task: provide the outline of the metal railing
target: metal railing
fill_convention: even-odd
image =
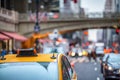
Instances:
[[[93,18],[91,19],[98,18],[120,18],[120,13],[100,13],[96,12],[98,13],[91,13],[84,15],[86,14],[62,14],[58,13],[57,12],[58,16],[57,18],[52,17],[55,15],[52,16],[50,15],[47,15],[47,21],[56,20],[78,20],[85,19],[89,19]],[[29,14],[19,14],[19,20],[22,21],[31,21],[31,15]],[[34,20],[36,18],[35,14],[34,16]],[[55,12],[55,14],[56,14],[56,13]]]
[[[120,18],[120,13],[118,12],[113,12],[115,13],[111,12],[105,12],[101,13],[99,12],[96,12],[92,13],[87,13],[89,14],[81,13],[76,13],[78,14],[72,13],[52,13],[52,15],[49,15],[47,12],[47,16],[44,17],[46,17],[46,21],[57,20],[79,20],[84,19],[99,18]],[[9,10],[2,8],[0,8],[0,20],[6,21],[10,22],[17,23],[20,21],[31,21],[35,22],[36,17],[34,16],[36,15],[33,15],[34,19],[35,20],[31,20],[31,15],[33,14],[35,13],[30,14],[24,13],[20,13],[20,14],[17,12],[13,10]],[[55,18],[54,17],[55,15],[59,17]],[[42,20],[40,21],[45,21],[43,20]]]

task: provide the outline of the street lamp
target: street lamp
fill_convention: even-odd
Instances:
[[[34,31],[35,33],[39,33],[40,32],[39,19],[38,20],[39,16],[38,18],[39,6],[39,0],[36,0],[36,22],[34,27]]]

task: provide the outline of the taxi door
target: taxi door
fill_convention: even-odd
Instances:
[[[63,80],[77,80],[77,76],[75,72],[71,66],[68,60],[65,56],[62,56],[62,65],[61,63],[62,67],[62,76]]]

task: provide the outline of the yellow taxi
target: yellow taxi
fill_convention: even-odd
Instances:
[[[22,57],[22,56],[17,57],[16,54],[10,54],[5,56],[6,59],[4,60],[0,60],[0,80],[77,80],[77,76],[73,68],[70,64],[67,58],[67,57],[62,54],[37,54],[37,56],[26,56]]]

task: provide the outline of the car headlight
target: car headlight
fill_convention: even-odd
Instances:
[[[78,53],[79,56],[83,56],[82,55],[81,51],[80,53]]]
[[[87,56],[88,53],[84,50],[83,52],[83,56]]]
[[[75,56],[75,53],[73,52],[72,51],[71,56]]]
[[[114,69],[110,66],[109,65],[108,70],[112,71],[110,70],[112,70]]]
[[[120,68],[118,72],[120,73]]]

